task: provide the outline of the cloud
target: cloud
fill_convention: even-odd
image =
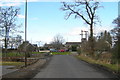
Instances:
[[[94,33],[97,34],[101,32],[104,32],[105,30],[109,31],[114,28],[110,26],[106,26],[104,27],[94,27]]]
[[[86,31],[88,31],[88,35],[90,35],[90,30],[89,26],[87,27],[83,27],[85,26],[81,27],[74,27],[69,29],[67,33],[64,33],[65,40],[68,42],[80,42],[81,40],[81,36],[80,33],[81,35],[81,30]],[[94,27],[94,31],[93,29],[94,33],[94,36],[96,36],[100,35],[98,34],[106,30],[109,31],[114,27],[104,26],[106,27]],[[85,35],[82,36],[85,37]],[[83,34],[85,34],[84,32]],[[95,34],[96,34],[97,35],[95,35]]]
[[[39,18],[35,17],[33,18],[29,19],[31,20],[39,20]]]
[[[70,36],[75,36],[76,34],[76,36],[81,34],[81,30],[85,31],[89,31],[89,27],[75,27],[71,29],[70,29],[68,33],[66,34]]]
[[[26,2],[26,0],[0,0],[0,2]],[[40,0],[27,0],[27,2],[38,2],[42,0]],[[45,0],[43,0],[43,1],[44,1]]]
[[[69,32],[66,33],[67,36],[77,36],[81,34],[81,30],[85,31],[89,31],[88,32],[90,35],[90,30],[89,26],[87,27],[75,27],[70,29]],[[106,27],[96,27],[98,26],[94,27],[93,32],[94,30],[94,34],[97,34],[106,30],[109,31],[114,27],[104,26]]]
[[[0,6],[9,6],[7,7],[12,6],[19,6],[23,4],[24,1],[25,3],[26,0],[0,0]],[[39,2],[41,0],[28,0],[26,1],[29,2]]]
[[[20,14],[16,16],[18,16],[18,18],[24,19],[25,17],[25,15]],[[31,18],[28,19],[30,20],[39,20],[39,18],[35,17]]]
[[[0,6],[19,6],[23,4],[23,2],[26,2],[26,0],[0,0]],[[27,0],[27,2],[64,2],[62,1],[67,2],[74,2],[74,0]],[[118,2],[120,0],[97,0],[95,1],[104,2]]]
[[[20,18],[24,19],[26,17],[23,15],[18,15],[18,18]]]
[[[74,2],[76,0],[27,0],[27,2],[64,2],[62,1],[67,2]],[[22,2],[26,2],[26,0],[0,0],[0,2],[17,2],[18,3]],[[105,2],[119,2],[119,0],[96,0],[94,1]],[[78,0],[81,1],[83,0]],[[88,1],[89,1],[90,0],[88,0]]]
[[[9,6],[7,7],[12,6],[20,6],[22,4],[17,2],[16,3],[12,2],[2,2],[1,1],[0,6]]]

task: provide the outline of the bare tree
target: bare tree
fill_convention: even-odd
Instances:
[[[22,42],[23,40],[21,35],[18,35],[14,37],[12,36],[9,37],[9,41],[8,46],[12,48],[10,49],[14,48],[18,48],[19,45],[23,43]]]
[[[51,45],[54,47],[52,48],[59,49],[62,47],[65,40],[64,39],[61,35],[57,34],[59,35],[54,36],[53,41],[52,40]]]
[[[5,46],[5,50],[6,52],[9,38],[9,33],[14,30],[15,32],[16,26],[17,26],[15,22],[16,22],[17,16],[19,13],[19,9],[14,9],[14,7],[10,7],[4,8],[0,7],[0,27],[1,29],[0,30],[2,30],[2,35],[5,39],[4,40]]]
[[[87,1],[89,0],[76,0],[75,2],[71,3],[62,2],[63,6],[60,8],[64,11],[67,11],[66,14],[65,18],[67,19],[72,15],[74,15],[76,19],[77,18],[82,18],[83,21],[86,21],[84,22],[90,26],[90,35],[91,47],[90,45],[92,52],[91,51],[92,55],[94,51],[93,36],[93,28],[94,24],[96,24],[99,20],[98,19],[98,15],[97,17],[96,12],[100,6],[99,7],[99,2],[96,2],[92,0]]]

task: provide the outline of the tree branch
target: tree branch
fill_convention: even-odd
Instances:
[[[74,13],[80,16],[86,23],[90,25],[90,24],[89,20],[88,22],[86,18],[85,20],[85,17],[78,12],[75,11],[69,7],[69,4],[68,7],[69,11],[70,10]]]
[[[91,17],[91,8],[89,9],[89,6],[88,3],[86,2],[86,10],[89,17],[91,19],[92,17]],[[89,9],[89,10],[88,9]]]

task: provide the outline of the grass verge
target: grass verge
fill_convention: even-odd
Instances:
[[[0,64],[0,65],[4,65],[13,66],[19,66],[24,65],[24,62],[15,62],[3,61],[5,62],[1,61]]]
[[[54,55],[68,55],[72,53],[68,52],[51,52],[53,56]]]
[[[0,57],[2,57],[2,53],[0,53]]]
[[[110,70],[114,71],[115,72],[120,72],[120,66],[117,65],[119,64],[107,64],[101,61],[97,60],[95,60],[91,58],[84,56],[79,55],[79,56],[76,57],[78,58],[89,63],[101,65],[109,69]]]
[[[32,54],[41,54],[46,52],[32,52]]]

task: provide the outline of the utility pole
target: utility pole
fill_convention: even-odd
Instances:
[[[81,30],[81,35],[80,33],[81,37],[81,41],[83,38],[83,30]]]
[[[83,36],[85,35],[85,36],[86,41],[88,37],[88,31],[85,31],[81,30],[81,35],[80,33],[81,37],[81,42],[83,40]],[[84,32],[85,34],[82,33]]]
[[[88,31],[84,31],[85,33],[85,37],[87,41],[88,34]]]
[[[27,40],[27,0],[26,0],[25,5],[25,43]],[[27,51],[25,49],[25,67],[27,67]]]
[[[25,41],[27,41],[27,0],[26,0],[25,5]]]

